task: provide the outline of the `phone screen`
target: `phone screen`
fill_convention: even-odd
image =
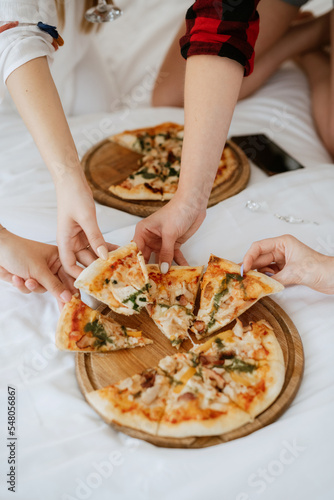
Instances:
[[[240,136],[235,136],[231,138],[244,152],[248,158],[269,175],[273,175],[302,168],[305,168],[300,163],[275,143],[269,139],[265,134],[257,134],[256,135]]]

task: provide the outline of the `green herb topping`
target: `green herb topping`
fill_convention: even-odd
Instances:
[[[128,338],[127,328],[123,325],[122,324],[121,329],[122,331],[125,336],[126,337]]]
[[[199,364],[199,357],[196,353],[190,352],[191,358],[190,362],[193,367],[197,367]]]
[[[157,305],[163,308],[169,309],[173,307],[177,307],[183,309],[186,313],[186,314],[191,316],[194,317],[194,316],[190,309],[186,307],[179,304],[170,304],[158,303]]]
[[[224,368],[229,371],[237,371],[241,372],[252,373],[256,368],[257,370],[257,365],[255,364],[251,364],[239,359],[240,358],[234,358],[231,364],[229,365],[224,365]]]
[[[100,347],[104,345],[108,342],[113,344],[113,342],[112,338],[108,337],[108,336],[103,326],[104,325],[99,324],[98,320],[97,319],[92,322],[86,324],[84,328],[85,333],[86,332],[92,332],[93,336],[97,339],[94,344],[96,347]]]
[[[198,366],[197,371],[196,370],[195,375],[199,377],[203,380],[202,366]]]
[[[142,289],[138,290],[122,301],[123,304],[130,302],[133,304],[133,308],[136,312],[137,311],[144,306],[142,305],[137,304],[137,299],[141,300],[141,298],[139,296],[148,291],[148,290],[151,286],[148,282]],[[145,300],[146,302],[146,297]]]
[[[179,380],[176,379],[165,370],[163,369],[161,369],[161,370],[165,376],[169,379],[170,383],[176,385],[183,385],[183,382]]]
[[[178,338],[177,339],[171,340],[171,344],[174,346],[177,346],[181,344],[183,340],[184,339]]]
[[[213,302],[213,309],[210,316],[210,320],[207,326],[207,331],[216,323],[215,316],[219,308],[222,298],[227,294],[229,289],[229,285],[231,281],[236,281],[240,284],[242,289],[244,290],[243,278],[240,274],[232,273],[226,273],[225,277],[222,281],[217,293],[214,295]]]
[[[222,342],[221,338],[217,337],[214,341],[217,346],[218,349],[220,350],[224,348],[225,347],[223,342]]]

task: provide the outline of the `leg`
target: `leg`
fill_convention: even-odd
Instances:
[[[334,145],[333,122],[334,107],[333,106],[333,88],[331,75],[331,71],[330,56],[322,50],[318,50],[304,54],[299,57],[299,64],[305,72],[309,80],[311,91],[313,116],[317,130],[328,152],[334,157]]]
[[[160,70],[153,93],[152,100],[153,106],[183,106],[183,92],[185,72],[185,62],[180,53],[179,42],[180,37],[186,32],[185,23],[183,23],[175,37],[165,58]],[[260,25],[260,33],[256,45],[256,69],[257,67],[257,60],[261,58],[261,55],[273,46],[277,41],[287,30],[292,22],[296,17],[298,13],[298,8],[290,5],[280,0],[262,0],[259,5]],[[261,85],[262,76],[260,73],[260,78],[256,77],[254,83],[252,76],[244,80],[242,91],[244,97],[255,90],[254,85],[257,87]]]
[[[284,35],[275,43],[260,52],[255,60],[255,68],[253,74],[244,79],[240,94],[239,99],[245,98],[258,89],[279,67],[284,61],[293,57],[303,52],[315,49],[320,47],[328,41],[329,27],[329,13],[318,18],[305,22],[299,23],[288,29]],[[269,33],[266,40],[270,38]]]

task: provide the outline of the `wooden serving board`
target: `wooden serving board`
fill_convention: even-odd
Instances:
[[[285,381],[281,393],[273,404],[251,422],[230,432],[218,436],[175,438],[153,436],[147,433],[111,423],[116,430],[121,431],[133,437],[145,440],[158,446],[181,448],[199,448],[211,446],[245,436],[275,421],[288,407],[294,398],[299,388],[303,376],[304,358],[302,343],[296,327],[286,313],[271,299],[267,297],[257,303],[242,315],[240,319],[244,324],[262,319],[268,320],[274,330],[283,352],[285,364]],[[142,330],[145,336],[151,338],[154,343],[145,347],[117,351],[104,354],[76,353],[76,374],[79,386],[84,396],[88,393],[119,381],[142,371],[147,368],[156,366],[161,358],[177,352],[154,324],[145,311],[130,317],[120,316],[112,312],[105,306],[100,306],[98,310],[117,320],[129,327]],[[192,346],[190,340],[185,340],[179,351],[188,351]],[[235,323],[226,326],[222,330],[229,330]]]
[[[108,189],[110,185],[119,183],[139,168],[138,161],[143,155],[129,150],[112,142],[107,138],[94,146],[86,152],[81,162],[87,179],[93,193],[94,199],[99,203],[142,217],[147,217],[166,204],[168,202],[156,201],[136,201],[124,200],[112,194]],[[231,141],[227,141],[227,145],[233,150],[237,163],[237,167],[234,173],[229,180],[212,190],[208,203],[208,207],[215,205],[221,201],[238,193],[244,189],[248,183],[250,175],[250,168],[248,159],[241,149]]]

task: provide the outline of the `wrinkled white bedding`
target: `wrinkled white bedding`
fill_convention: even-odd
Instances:
[[[300,332],[305,352],[305,374],[299,393],[289,409],[277,422],[247,437],[211,448],[200,450],[159,449],[149,444],[129,438],[107,426],[86,403],[78,388],[74,371],[74,355],[57,351],[54,346],[54,333],[58,315],[57,307],[51,296],[24,296],[7,284],[0,283],[0,329],[1,339],[0,362],[0,498],[24,500],[114,499],[213,500],[220,498],[231,500],[298,498],[329,500],[334,497],[333,470],[334,358],[334,298],[300,287],[289,288],[274,299],[291,317]],[[206,263],[210,252],[239,262],[252,241],[289,232],[323,253],[334,255],[334,167],[319,140],[310,117],[310,104],[307,84],[303,76],[294,66],[283,67],[254,97],[239,104],[230,131],[231,135],[264,131],[305,165],[307,169],[269,178],[253,166],[250,185],[240,194],[208,210],[207,219],[196,235],[183,247],[191,265]],[[0,220],[3,225],[23,236],[49,242],[55,240],[56,220],[56,202],[52,182],[27,131],[16,115],[0,115]],[[78,116],[69,120],[80,153],[102,138],[122,129],[158,123],[164,120],[183,121],[183,111],[176,109],[143,109],[138,106],[115,113]],[[7,491],[4,478],[8,471],[6,441],[6,392],[8,383],[16,386],[18,397],[18,477],[16,494]],[[99,225],[109,241],[119,244],[127,243],[133,235],[137,217],[98,205]],[[300,216],[320,224],[290,225],[273,217],[273,213]],[[244,208],[248,199],[268,202],[268,213],[253,213]]]

